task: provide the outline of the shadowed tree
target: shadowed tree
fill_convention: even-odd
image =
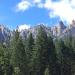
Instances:
[[[33,63],[32,65],[33,61],[33,52],[34,40],[32,34],[33,33],[30,33],[26,41],[25,49],[27,58],[27,62],[28,70],[28,75],[31,75],[33,70]]]
[[[22,39],[19,35],[19,32],[17,31],[16,30],[15,35],[13,41],[13,45],[12,58],[11,60],[14,67],[14,69],[15,69],[17,74],[15,75],[27,75],[27,69],[26,69],[27,67],[26,58],[27,60],[26,56],[25,47],[22,41]]]
[[[41,26],[38,30],[38,33],[36,37],[35,42],[34,55],[33,53],[34,57],[33,55],[34,61],[34,75],[44,75],[45,67],[46,69],[47,59],[47,35],[45,31]]]

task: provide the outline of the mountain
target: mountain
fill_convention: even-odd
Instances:
[[[26,25],[25,26],[24,25],[23,26],[22,25],[20,27],[17,27],[17,29],[20,32],[20,36],[22,36],[23,39],[27,38],[30,33],[32,33],[33,37],[36,38],[36,36],[38,32],[38,29],[41,27],[42,27],[43,29],[45,29],[46,32],[48,35],[51,33],[51,28],[50,27],[46,27],[45,25],[42,24],[40,24],[31,28],[27,27]],[[13,37],[14,36],[14,32],[15,30],[12,31],[5,26],[4,25],[0,25],[0,43],[8,43]],[[22,29],[22,27],[26,27]],[[20,28],[21,27],[21,28]]]
[[[22,25],[18,27],[17,28],[17,29],[20,33],[20,37],[21,35],[23,39],[24,39],[28,37],[31,32],[32,34],[35,39],[38,32],[38,30],[41,26],[46,32],[48,36],[50,33],[53,38],[59,37],[57,38],[64,38],[64,37],[69,35],[74,36],[75,36],[75,23],[74,19],[70,25],[66,27],[62,21],[59,22],[58,25],[54,26],[55,27],[50,27],[46,26],[43,24],[39,24],[33,27],[28,27],[25,25],[26,26]],[[12,31],[5,26],[4,25],[0,25],[0,42],[3,43],[5,42],[8,43],[11,37],[14,36],[14,31]]]
[[[27,38],[29,34],[29,33],[33,33],[32,34],[35,39],[38,32],[38,29],[41,27],[46,31],[47,35],[51,34],[53,38],[59,37],[57,38],[62,38],[69,35],[74,36],[75,36],[75,21],[73,20],[71,24],[69,26],[65,26],[63,22],[61,20],[56,26],[52,27],[45,26],[44,24],[39,24],[31,28],[25,29],[20,32],[20,34],[23,38]]]
[[[51,27],[47,27],[43,24],[40,24],[31,28],[27,29],[21,31],[20,34],[23,38],[27,38],[30,32],[31,34],[32,32],[32,34],[35,39],[38,32],[38,29],[41,27],[46,31],[47,35],[51,34]]]
[[[10,39],[11,34],[12,34],[10,30],[6,27],[4,25],[0,25],[0,41],[1,43],[8,42]]]
[[[59,24],[51,28],[52,34],[54,37],[60,36],[67,27],[66,27],[62,21],[61,21],[58,23]]]
[[[60,38],[65,38],[63,37],[70,36],[75,37],[75,21],[73,19],[72,22],[69,26],[64,29],[60,36]]]

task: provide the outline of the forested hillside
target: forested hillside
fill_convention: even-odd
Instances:
[[[12,39],[12,41],[11,39],[8,45],[6,45],[1,43],[0,46],[0,75],[75,75],[75,37],[73,37],[69,35],[65,37],[64,36],[64,40],[58,38],[54,39],[53,38],[50,33],[48,36],[47,34],[44,29],[45,28],[40,27],[38,30],[38,35],[37,33],[36,38],[33,38],[32,32],[31,34],[30,32],[28,38],[25,39],[21,39],[23,38],[21,37],[19,32],[17,31],[19,30],[16,30]]]

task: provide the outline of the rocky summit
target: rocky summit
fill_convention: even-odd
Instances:
[[[0,25],[0,41],[1,43],[6,42],[8,42],[10,39],[12,32],[11,34],[11,30],[10,30],[6,27],[4,25]]]
[[[51,27],[46,26],[43,24],[39,24],[33,27],[27,28],[29,29],[24,29],[20,31],[20,37],[21,35],[23,39],[27,38],[29,34],[29,33],[33,33],[32,34],[35,39],[38,32],[38,29],[41,27],[46,31],[47,35],[51,34],[53,38],[60,37],[60,38],[64,37],[68,35],[75,36],[75,21],[73,20],[71,24],[67,26],[65,25],[64,24],[61,20],[58,24],[58,25]],[[0,40],[1,44],[3,42],[8,42],[13,35],[14,37],[13,31],[14,33],[14,30],[12,31],[5,26],[4,25],[0,25]],[[16,30],[19,30],[17,27]]]

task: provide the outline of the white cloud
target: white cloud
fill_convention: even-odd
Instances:
[[[33,3],[41,3],[42,0],[33,0]]]
[[[53,2],[50,0],[46,0],[44,6],[43,7],[49,10],[49,16],[52,17],[59,16],[61,20],[67,20],[65,21],[69,22],[74,19],[75,19],[75,7],[74,9],[75,5],[75,0],[61,0],[58,2]],[[53,11],[50,11],[51,10]]]
[[[35,7],[36,6],[40,8],[42,8],[43,4],[42,5],[42,0],[21,0],[16,6],[16,10],[17,12],[22,11],[24,11],[30,8],[31,7]]]
[[[45,0],[45,2],[44,7],[49,10],[50,8],[51,10],[52,2],[51,0],[50,0]]]
[[[50,12],[48,14],[50,18],[54,17],[59,16],[61,20],[63,20],[69,22],[74,19],[75,19],[75,0],[63,0],[52,2],[52,0],[44,0],[44,3],[43,1],[42,3],[43,0],[21,0],[21,2],[17,4],[17,11],[24,11],[31,7],[33,7],[37,6],[39,8],[43,8],[48,10]]]
[[[26,10],[31,6],[30,2],[23,0],[21,2],[16,5],[16,11],[25,11]]]
[[[43,8],[43,5],[42,0],[33,0],[33,5],[37,6],[39,8]]]
[[[20,25],[18,28],[18,31],[22,31],[23,30],[31,28],[30,27],[30,25],[22,24],[24,25]]]

